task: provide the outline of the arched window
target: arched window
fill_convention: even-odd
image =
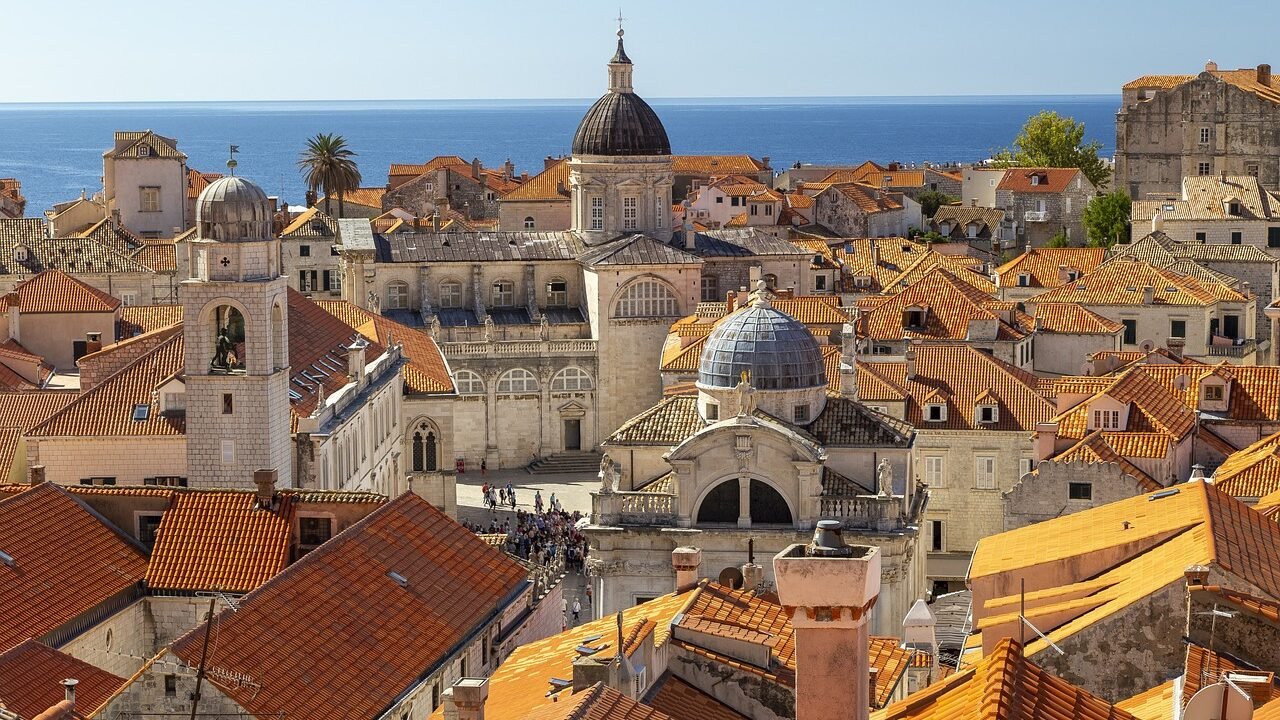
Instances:
[[[461,282],[450,280],[441,283],[439,287],[439,300],[441,308],[458,308],[462,307],[462,287]]]
[[[507,371],[498,379],[497,392],[504,394],[513,394],[537,392],[538,388],[537,378],[529,371],[523,368],[518,368]]]
[[[739,482],[737,478],[732,478],[721,483],[710,491],[703,500],[697,514],[697,523],[737,523],[740,512]]]
[[[508,280],[498,280],[493,283],[491,297],[491,305],[495,307],[512,307],[514,304],[514,283]]]
[[[525,230],[535,230],[535,219],[531,216],[524,217],[523,226]]]
[[[790,510],[785,500],[780,493],[767,483],[754,479],[750,479],[750,516],[753,525],[760,524],[792,524],[792,518]]]
[[[671,317],[679,314],[677,298],[667,285],[657,280],[641,280],[630,285],[623,291],[617,304],[616,317]]]
[[[551,391],[569,391],[590,390],[593,386],[591,378],[586,372],[576,367],[571,367],[560,370],[552,379]]]
[[[414,433],[412,441],[412,467],[414,471],[437,471],[439,467],[437,436],[427,423],[420,423]]]
[[[470,370],[457,370],[454,375],[454,381],[458,393],[463,395],[472,394],[483,394],[485,390],[484,382],[480,375]]]
[[[211,326],[213,356],[210,360],[210,373],[225,373],[245,370],[246,346],[245,319],[238,309],[228,304],[216,308],[213,313]]]
[[[400,281],[393,281],[387,284],[387,307],[390,309],[404,309],[408,307],[409,299],[409,289],[407,283]]]

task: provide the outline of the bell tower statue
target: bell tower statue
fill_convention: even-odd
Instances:
[[[190,277],[182,281],[181,296],[184,320],[188,484],[192,487],[219,488],[254,487],[255,470],[275,470],[278,487],[291,487],[291,429],[289,384],[287,282],[281,273],[279,241],[273,237],[271,203],[258,185],[231,174],[208,185],[196,200],[196,238],[189,243]]]

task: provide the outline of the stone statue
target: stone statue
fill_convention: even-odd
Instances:
[[[484,342],[493,342],[495,339],[495,325],[491,315],[485,314],[483,323],[484,323],[483,336]]]
[[[549,323],[546,313],[541,313],[539,320],[538,339],[541,341],[545,341],[548,339]]]
[[[230,338],[228,328],[224,326],[219,329],[216,342],[215,356],[211,362],[211,368],[225,370],[231,370],[231,352],[234,346]]]
[[[600,466],[599,477],[601,484],[601,492],[607,494],[614,492],[616,490],[618,477],[617,465],[606,452],[602,456]]]
[[[433,314],[430,320],[430,333],[432,338],[436,340],[440,340],[441,324],[438,316]]]
[[[735,391],[738,395],[739,407],[738,416],[743,417],[748,416],[753,414],[755,409],[754,387],[750,384],[748,371],[743,370],[740,377],[740,382],[735,387]]]
[[[891,496],[894,494],[893,489],[893,471],[888,459],[882,459],[877,468],[877,476],[878,494],[882,496]]]

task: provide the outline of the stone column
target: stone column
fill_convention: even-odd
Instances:
[[[737,523],[739,528],[747,528],[751,527],[750,499],[750,478],[744,476],[738,478],[739,488],[739,500],[740,506],[739,515]]]
[[[476,316],[477,322],[483,322],[484,317],[487,315],[483,282],[482,267],[479,263],[472,266],[472,275],[473,311]]]
[[[497,455],[497,445],[496,409],[497,405],[496,394],[496,384],[501,374],[500,369],[490,368],[485,370],[486,396],[486,407],[485,418],[486,441],[485,458],[493,461],[495,468],[500,465]]]
[[[532,263],[524,265],[524,290],[526,307],[532,321],[536,323],[541,315],[538,304],[538,296],[535,278],[535,269]]]
[[[430,265],[424,265],[419,267],[419,286],[420,312],[424,322],[429,322],[429,318],[434,315],[433,305],[430,296],[430,285],[429,281],[430,269]]]

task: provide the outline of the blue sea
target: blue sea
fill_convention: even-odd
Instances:
[[[239,171],[291,204],[301,202],[304,190],[295,161],[307,138],[321,131],[342,134],[357,153],[365,185],[384,185],[389,164],[423,162],[436,155],[454,154],[495,167],[508,158],[531,175],[541,170],[546,155],[567,154],[576,125],[592,100],[467,101],[123,103],[59,104],[0,104],[0,177],[18,177],[29,201],[27,215],[38,215],[52,204],[101,187],[101,154],[112,145],[112,131],[149,129],[177,139],[192,168],[223,173],[229,144],[239,145]],[[1082,96],[675,99],[650,100],[666,127],[676,154],[742,153],[769,157],[775,170],[798,162],[824,164],[863,162],[979,161],[1012,141],[1027,117],[1047,108],[1086,123],[1087,138],[1100,141],[1107,156],[1113,153],[1118,95]]]

